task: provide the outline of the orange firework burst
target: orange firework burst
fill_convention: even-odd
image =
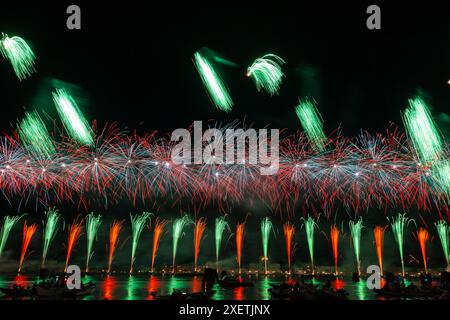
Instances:
[[[374,234],[375,244],[380,270],[380,274],[383,275],[383,253],[384,233],[387,227],[375,226],[374,230]]]
[[[70,259],[73,250],[77,242],[77,241],[81,235],[82,229],[82,221],[78,221],[78,217],[69,227],[68,239],[67,250],[66,260],[64,272],[66,272]]]
[[[336,225],[333,225],[331,228],[330,233],[332,248],[334,260],[335,269],[335,273],[337,276],[338,272],[338,251],[339,233],[340,233],[339,230]]]
[[[113,221],[113,222],[110,227],[109,244],[109,250],[108,267],[108,271],[106,272],[110,273],[111,271],[111,267],[113,259],[114,259],[114,255],[119,238],[119,235],[122,228],[123,222],[124,221]]]
[[[291,273],[291,265],[292,257],[295,245],[293,242],[293,239],[295,231],[295,226],[293,225],[288,222],[283,225],[283,229],[285,238],[287,254],[288,262],[288,271],[290,275]]]
[[[244,235],[245,224],[245,220],[244,222],[240,223],[237,224],[236,229],[236,244],[237,256],[236,256],[238,267],[238,273],[241,274],[241,263],[242,251]]]
[[[151,272],[153,273],[154,271],[154,264],[160,241],[163,234],[166,226],[169,222],[169,220],[165,220],[161,219],[158,217],[156,219],[153,236],[152,260]]]
[[[19,264],[18,272],[20,273],[24,259],[26,258],[26,253],[29,246],[31,240],[37,230],[37,225],[35,224],[28,226],[27,225],[25,220],[23,230],[23,236],[22,249]]]
[[[417,232],[417,238],[419,242],[421,250],[423,261],[425,273],[428,273],[427,262],[426,245],[429,238],[429,234],[427,230],[421,227]]]
[[[202,218],[200,218],[195,222],[194,231],[194,272],[198,271],[197,270],[197,266],[198,258],[200,251],[200,245],[204,232],[206,228],[206,219]]]

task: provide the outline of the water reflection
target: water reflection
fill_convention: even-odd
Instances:
[[[114,293],[116,286],[116,278],[113,276],[109,275],[108,274],[104,280],[103,279],[102,286],[102,293],[103,291],[102,298],[105,299],[110,300],[114,299]]]
[[[148,285],[148,300],[154,300],[154,295],[152,294],[157,294],[161,286],[160,282],[156,276],[152,275],[149,280]]]

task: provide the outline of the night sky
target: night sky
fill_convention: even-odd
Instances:
[[[30,43],[37,56],[36,74],[19,83],[8,62],[0,59],[0,80],[1,104],[0,131],[9,133],[26,110],[39,110],[53,119],[57,116],[51,101],[50,85],[52,78],[75,85],[84,99],[80,104],[89,120],[97,120],[100,126],[117,121],[122,129],[144,133],[154,129],[164,132],[187,127],[195,120],[216,120],[225,124],[238,119],[256,127],[287,128],[289,133],[300,128],[294,109],[299,97],[309,95],[316,99],[328,133],[341,126],[344,135],[352,136],[359,133],[361,129],[376,132],[384,131],[392,121],[403,129],[400,111],[407,106],[407,100],[420,90],[433,107],[433,112],[443,132],[448,133],[450,106],[450,20],[444,3],[419,5],[404,1],[395,1],[396,5],[379,2],[352,4],[345,2],[308,4],[296,3],[295,7],[272,4],[243,7],[227,6],[226,2],[217,7],[198,7],[194,4],[160,8],[142,5],[140,1],[128,1],[124,4],[105,3],[97,6],[80,3],[82,14],[82,31],[66,29],[66,3],[49,5],[2,4],[0,15],[0,32],[21,36]],[[213,108],[192,61],[193,53],[203,47],[212,49],[240,66],[236,68],[221,65],[220,70],[235,103],[232,113],[226,114]],[[245,77],[246,68],[256,58],[268,53],[277,54],[285,60],[285,78],[278,96],[272,97],[256,91],[253,81]],[[379,3],[382,11],[382,29],[373,31],[366,28],[367,4]],[[125,203],[120,215],[126,218],[131,207]],[[1,200],[1,206],[14,212],[18,209]],[[210,232],[209,243],[214,235]]]

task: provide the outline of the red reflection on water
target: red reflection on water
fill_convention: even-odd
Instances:
[[[342,279],[338,279],[337,277],[333,283],[333,287],[338,290],[340,289],[344,289],[345,285],[345,283]]]
[[[192,292],[199,292],[203,291],[202,288],[202,279],[199,278],[201,277],[194,276],[192,280],[192,285],[191,283],[192,288]]]
[[[153,300],[156,298],[151,294],[154,293],[156,294],[158,289],[161,287],[160,282],[157,277],[152,275],[149,280],[148,285],[148,290],[149,296],[148,294],[147,300]]]
[[[233,299],[236,300],[244,300],[245,298],[244,291],[244,287],[237,287],[239,288],[235,288],[233,292]]]
[[[28,284],[28,277],[24,275],[20,275],[18,274],[14,279],[14,284],[16,284],[18,286],[26,287]]]
[[[107,300],[111,300],[115,298],[114,297],[113,295],[116,287],[116,281],[115,277],[109,275],[108,274],[103,282],[102,288],[103,290],[103,294],[102,298]]]

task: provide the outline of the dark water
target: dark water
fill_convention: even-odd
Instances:
[[[83,298],[89,300],[97,299],[130,300],[149,300],[153,299],[151,292],[155,292],[160,295],[171,294],[175,288],[177,289],[189,292],[197,292],[201,291],[201,276],[160,276],[138,275],[131,276],[125,275],[114,275],[108,276],[96,275],[84,276],[83,282],[91,280],[97,284],[95,292],[91,295]],[[270,295],[268,291],[270,287],[270,283],[278,284],[284,281],[284,278],[276,277],[254,277],[250,279],[254,283],[254,287],[238,288],[222,288],[216,284],[214,287],[215,292],[212,298],[216,300],[231,299],[238,300],[249,299],[266,300],[270,299]],[[333,287],[338,288],[343,288],[349,292],[349,299],[356,300],[368,300],[377,299],[374,293],[367,288],[365,280],[357,283],[352,282],[351,279],[344,278],[344,280],[337,279],[331,282]],[[0,275],[0,287],[9,287],[15,283],[24,286],[31,286],[38,277],[30,275]],[[315,284],[323,284],[326,280],[313,280]]]

